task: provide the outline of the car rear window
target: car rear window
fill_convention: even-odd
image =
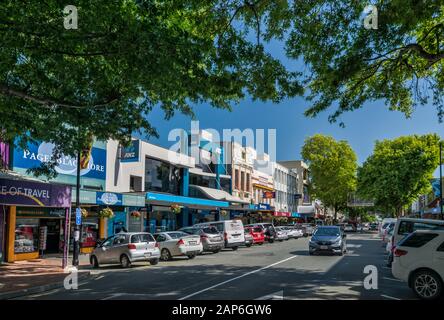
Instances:
[[[217,228],[213,227],[205,227],[203,229],[202,227],[202,231],[205,233],[210,234],[218,234],[219,232]]]
[[[171,232],[167,234],[173,239],[178,239],[185,236],[188,236],[188,234],[183,232]]]
[[[193,234],[197,234],[199,231],[199,229],[195,228],[190,228],[186,229],[180,230],[181,231],[191,235]]]
[[[137,235],[132,235],[131,239],[131,243],[140,243],[149,242],[153,242],[155,241],[151,234],[135,234]]]
[[[399,235],[403,235],[411,233],[417,230],[444,230],[444,225],[423,222],[405,221],[401,221],[398,232]]]
[[[256,228],[253,228],[253,232],[262,232],[262,228],[258,227],[254,227]]]
[[[224,230],[223,224],[221,223],[214,223],[216,224],[211,224],[211,228],[212,227],[216,228],[219,232],[223,232]]]
[[[431,233],[414,233],[404,238],[401,242],[400,240],[399,246],[417,248],[419,248],[423,246],[438,236],[437,234]]]

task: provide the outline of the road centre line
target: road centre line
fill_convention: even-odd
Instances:
[[[285,259],[269,265],[256,270],[251,271],[242,275],[236,277],[222,282],[218,284],[211,286],[207,288],[194,293],[188,295],[177,300],[184,300],[200,294],[202,293],[210,290],[236,280],[247,276],[267,269],[279,264],[283,263],[299,256],[296,255]]]
[[[401,299],[386,295],[381,295],[381,297],[387,298],[393,300],[401,300]]]

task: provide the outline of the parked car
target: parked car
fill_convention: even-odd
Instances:
[[[307,228],[301,224],[295,224],[294,228],[295,228],[301,231],[303,237],[308,237]]]
[[[345,224],[344,227],[343,231],[346,232],[354,232],[355,230],[354,226],[351,224]]]
[[[437,229],[444,230],[444,221],[442,220],[425,219],[409,218],[400,218],[394,224],[393,241],[395,245],[400,241],[407,235],[417,230],[435,230]]]
[[[161,257],[160,255],[161,260],[166,261],[170,260],[176,256],[186,256],[190,259],[193,259],[197,255],[203,252],[203,247],[200,236],[196,235],[191,235],[182,231],[172,231],[168,232],[163,232],[154,234],[154,237],[159,244],[160,251]]]
[[[363,232],[363,225],[361,224],[357,224],[356,227],[356,232]]]
[[[253,239],[253,243],[256,244],[262,245],[264,243],[265,239],[265,237],[263,229],[260,227],[259,226],[253,227],[246,226],[244,229],[245,235],[249,234],[251,235]]]
[[[444,230],[417,230],[407,236],[397,244],[394,254],[394,260],[392,266],[392,273],[395,278],[405,281],[408,285],[419,298],[427,300],[438,299],[443,293],[444,269]]]
[[[103,264],[121,264],[121,266],[125,268],[130,267],[133,262],[140,261],[148,261],[152,266],[158,263],[160,256],[160,252],[158,244],[150,233],[120,233],[110,237],[99,243],[90,255],[90,262],[93,267],[96,268]]]
[[[397,219],[395,218],[386,218],[382,220],[381,224],[379,224],[378,229],[379,236],[382,237],[384,234],[385,229],[390,225],[390,223],[396,222]]]
[[[323,252],[327,252],[342,255],[346,252],[346,234],[341,231],[340,227],[336,226],[319,226],[316,231],[311,238],[309,242],[309,254],[312,255],[316,253]]]
[[[285,240],[289,240],[288,232],[284,227],[278,226],[276,228],[275,226],[276,234],[276,240],[281,242]]]
[[[217,229],[214,227],[209,226],[205,227],[197,227],[194,226],[190,227],[185,227],[178,230],[182,231],[188,234],[199,235],[202,243],[204,252],[210,252],[217,253],[224,248],[224,242],[223,238]]]
[[[224,239],[224,244],[225,248],[230,248],[233,250],[237,250],[239,246],[244,245],[245,243],[245,239],[244,228],[243,224],[241,220],[225,220],[223,221],[217,221],[211,222],[201,223],[194,225],[197,227],[201,227],[212,226],[216,228],[220,232]]]
[[[370,231],[370,224],[368,223],[364,223],[362,226],[362,230],[363,232],[367,232]]]
[[[254,241],[253,236],[249,233],[245,232],[245,231],[244,229],[245,242],[246,243],[244,243],[246,247],[250,247],[252,246]]]
[[[377,231],[379,226],[379,224],[377,223],[371,223],[370,226],[370,231]]]
[[[294,226],[285,226],[284,228],[288,231],[288,235],[290,239],[297,239],[303,236],[302,230],[297,228]]]
[[[313,235],[314,231],[314,225],[307,223],[302,224],[303,227],[305,227],[305,231],[307,235],[308,236],[309,236]]]
[[[264,232],[265,240],[266,241],[270,242],[268,243],[273,243],[275,239],[276,233],[276,231],[274,225],[271,223],[257,223],[253,224],[250,224],[246,226],[251,226],[253,227],[258,226],[262,228]]]
[[[391,236],[393,236],[393,231],[395,226],[395,222],[390,222],[388,226],[384,229],[384,232],[382,238],[383,246],[385,246],[389,241]]]

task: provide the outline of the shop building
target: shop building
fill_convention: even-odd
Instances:
[[[290,215],[279,215],[281,216],[290,217],[291,215],[292,212],[297,212],[297,206],[299,198],[298,187],[298,175],[292,170],[279,163],[273,163],[274,171],[274,187],[276,191],[275,207],[277,212],[289,212]]]
[[[298,178],[297,185],[297,193],[301,195],[298,201],[297,205],[301,206],[306,205],[312,205],[312,200],[309,193],[309,167],[306,163],[301,160],[292,160],[290,161],[279,161],[279,164],[283,166],[296,173]]]
[[[67,252],[68,248],[65,232],[69,227],[70,222],[71,192],[71,187],[67,185],[51,183],[23,176],[14,172],[8,171],[0,173],[0,216],[3,222],[0,234],[2,259],[8,262],[23,260],[35,259],[47,254],[64,252],[64,264],[66,265]]]

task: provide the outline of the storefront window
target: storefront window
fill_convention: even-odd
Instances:
[[[16,254],[21,253],[29,253],[38,251],[39,227],[39,219],[25,219],[19,218],[16,220],[15,239],[14,251]]]
[[[97,222],[97,218],[95,219],[90,219],[86,218],[82,223],[82,228],[81,247],[84,248],[91,247],[95,247],[97,242],[99,231],[98,223]]]
[[[129,232],[140,232],[141,230],[141,224],[142,218],[140,217],[135,217],[130,215],[129,222]]]
[[[177,214],[176,214],[172,212],[168,210],[170,209],[161,209],[159,210],[153,209],[153,211],[150,215],[150,223],[152,226],[154,230],[151,232],[159,232],[172,231],[176,230],[177,220]]]

